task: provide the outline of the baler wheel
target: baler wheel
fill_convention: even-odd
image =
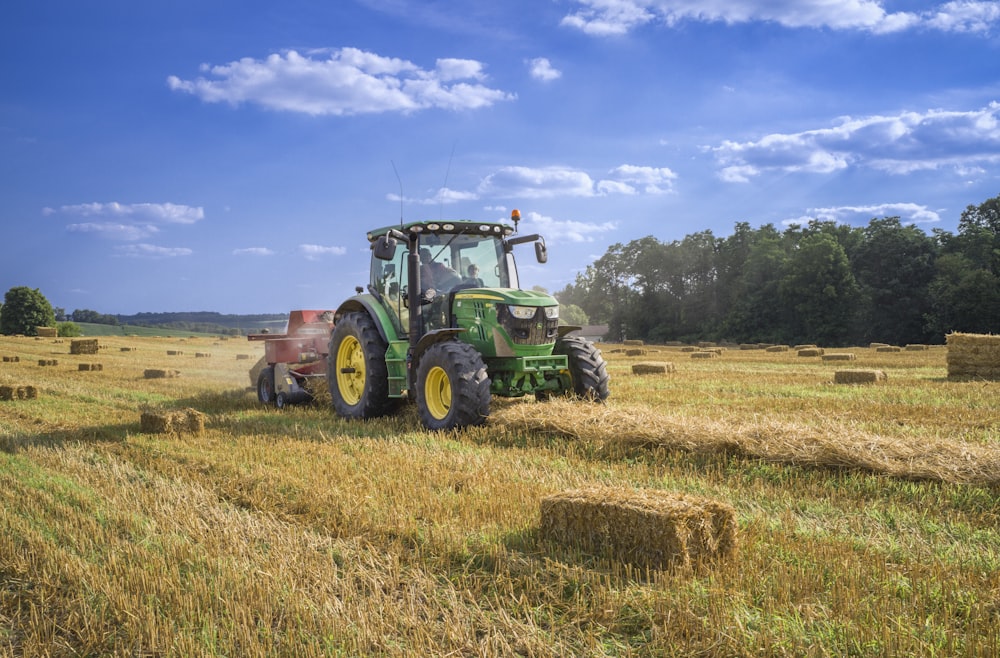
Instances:
[[[273,367],[269,366],[262,369],[258,377],[256,389],[257,388],[258,401],[266,405],[270,405],[275,403],[275,396],[274,373]]]

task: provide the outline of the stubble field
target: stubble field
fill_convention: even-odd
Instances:
[[[102,337],[98,355],[70,355],[70,340],[0,337],[0,355],[20,357],[0,364],[0,386],[35,386],[38,398],[0,401],[0,656],[518,656],[767,656],[884,655],[996,656],[1000,648],[1000,382],[946,380],[945,347],[890,353],[855,347],[850,364],[759,350],[727,350],[715,358],[697,359],[675,348],[650,348],[634,358],[604,346],[613,380],[608,404],[496,400],[487,426],[449,434],[423,432],[412,406],[393,417],[365,423],[341,421],[323,404],[279,410],[258,405],[246,373],[263,350],[243,340]],[[595,484],[693,494],[733,505],[739,524],[736,556],[687,568],[650,570],[548,541],[538,533],[540,499],[552,493]],[[206,429],[201,435],[142,433],[141,410],[189,408],[205,413]],[[888,381],[867,385],[833,384],[835,369],[883,369]],[[637,361],[669,361],[677,370],[663,375],[632,375]],[[144,369],[177,369],[177,378],[145,379]],[[80,371],[80,364],[101,364],[101,370]]]

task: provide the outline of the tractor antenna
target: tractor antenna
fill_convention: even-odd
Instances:
[[[396,168],[394,161],[390,160],[393,170],[397,178],[399,184],[400,212],[400,228],[402,229],[404,223],[403,218],[403,189],[401,179]]]
[[[457,142],[457,138],[453,143],[446,171],[442,192],[447,189],[447,185],[451,166]],[[443,220],[443,209],[444,199],[442,195],[439,207],[439,220]]]

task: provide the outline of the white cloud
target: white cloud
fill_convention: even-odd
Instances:
[[[238,255],[269,256],[274,255],[275,252],[268,248],[264,247],[252,247],[248,248],[242,248],[233,250],[232,255]]]
[[[325,256],[341,256],[347,253],[346,248],[337,246],[326,246],[311,244],[300,244],[298,248],[301,255],[308,260],[318,260]]]
[[[530,60],[528,64],[531,77],[544,82],[549,82],[558,78],[562,75],[561,71],[555,69],[547,58],[542,57]]]
[[[516,166],[505,167],[487,176],[480,182],[477,192],[480,197],[547,198],[564,196],[581,197],[603,196],[614,194],[658,194],[670,192],[676,175],[670,169],[625,164],[611,170],[606,178],[596,182],[588,173],[571,168],[554,166],[539,168]]]
[[[447,205],[465,201],[475,200],[479,197],[473,192],[465,192],[444,187],[437,190],[432,196],[423,198],[400,197],[398,194],[392,193],[387,194],[386,197],[389,201],[409,203],[421,205]]]
[[[548,241],[553,243],[566,242],[593,242],[595,236],[617,229],[617,224],[613,222],[606,222],[595,224],[570,220],[558,220],[532,211],[524,214],[521,221],[525,226],[530,226],[532,231],[538,230],[540,233],[544,233]]]
[[[904,112],[894,116],[875,116],[856,119],[848,117],[835,126],[797,133],[768,135],[756,141],[742,142],[726,141],[712,149],[720,166],[719,177],[729,182],[744,182],[766,171],[830,173],[858,165],[894,174],[905,174],[917,171],[950,168],[963,175],[989,164],[1000,163],[1000,103],[994,102],[984,109],[965,111],[930,110],[923,113]]]
[[[115,249],[121,256],[133,258],[143,258],[154,259],[178,257],[191,255],[194,252],[188,248],[172,248],[164,247],[143,243],[135,244],[117,246]]]
[[[304,56],[293,50],[260,60],[248,57],[222,65],[201,67],[206,76],[184,81],[176,76],[169,76],[168,85],[173,90],[192,94],[206,102],[253,103],[269,109],[317,115],[351,115],[386,112],[410,112],[431,108],[459,110],[487,107],[501,101],[513,100],[516,95],[487,87],[481,83],[485,78],[482,64],[474,60],[440,58],[431,70],[422,69],[410,61],[380,56],[353,48],[312,51]]]
[[[562,24],[595,36],[611,36],[625,34],[634,29],[655,22],[673,26],[684,21],[735,23],[764,22],[776,23],[788,28],[824,28],[836,30],[854,30],[880,34],[896,32],[907,29],[922,28],[953,32],[989,32],[1000,20],[1000,7],[998,3],[967,0],[948,2],[928,11],[918,12],[889,12],[883,7],[886,3],[880,0],[639,0],[574,0],[580,9],[563,18]]]
[[[783,225],[797,224],[804,225],[813,220],[841,222],[845,222],[852,218],[863,220],[879,217],[897,216],[912,223],[935,223],[940,221],[940,216],[937,211],[932,210],[923,205],[911,203],[886,203],[882,204],[859,206],[843,206],[823,208],[809,208],[802,217],[782,221]]]
[[[144,239],[160,231],[156,226],[145,224],[128,224],[108,222],[87,222],[83,223],[68,224],[67,229],[72,232],[93,233],[108,238],[129,241]]]
[[[57,209],[49,208],[43,209],[43,214],[49,215],[58,214],[64,214],[88,217],[103,217],[136,222],[142,222],[174,224],[192,224],[204,218],[204,208],[170,203],[147,203],[123,204],[116,202],[108,203],[91,203],[61,206]]]

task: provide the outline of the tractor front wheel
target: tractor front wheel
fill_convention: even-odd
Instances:
[[[328,384],[334,409],[342,418],[365,419],[384,415],[392,411],[393,405],[388,395],[388,372],[385,359],[387,344],[382,338],[373,320],[366,312],[352,312],[343,316],[335,326],[331,336],[327,366]]]
[[[584,338],[573,336],[564,336],[557,340],[553,353],[567,356],[568,366],[571,385],[571,390],[564,392],[574,394],[584,399],[602,403],[609,397],[610,393],[609,385],[610,379],[605,361],[599,349],[592,343]]]
[[[490,381],[481,355],[470,345],[454,341],[446,341],[430,346],[420,359],[417,375],[417,407],[421,422],[430,430],[446,430],[484,424],[490,412]]]

